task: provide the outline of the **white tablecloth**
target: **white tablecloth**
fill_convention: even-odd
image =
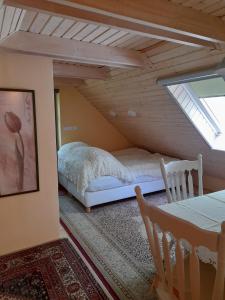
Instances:
[[[211,231],[220,232],[221,228],[221,224],[225,219],[225,190],[221,191],[181,201],[163,205],[159,208],[171,214],[188,221],[204,229],[211,230]],[[199,258],[204,262],[213,264],[216,268],[217,258],[216,253],[211,252],[207,249],[203,247],[199,247],[198,252]]]

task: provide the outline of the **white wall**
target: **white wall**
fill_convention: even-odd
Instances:
[[[10,88],[35,89],[36,101],[37,135],[38,145],[39,171],[40,192],[38,192],[0,198],[0,255],[46,242],[52,240],[57,239],[59,235],[59,221],[57,189],[56,149],[55,142],[55,122],[53,86],[53,72],[51,59],[39,57],[11,54],[0,54],[0,87]]]

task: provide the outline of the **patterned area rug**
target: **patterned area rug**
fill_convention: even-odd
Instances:
[[[103,299],[108,299],[82,260],[67,239],[63,239],[49,243],[12,254],[0,257],[0,299],[17,299],[24,300],[26,299],[45,300],[84,299],[98,300]]]
[[[154,273],[154,268],[152,258],[150,254],[146,233],[139,210],[137,202],[134,198],[99,206],[93,208],[91,214],[86,214],[83,207],[78,201],[67,195],[59,196],[62,223],[69,234],[75,238],[109,283],[120,299],[152,300],[156,297],[150,293],[150,284],[152,281]],[[164,192],[160,192],[149,195],[146,199],[157,206],[166,202],[166,196]]]

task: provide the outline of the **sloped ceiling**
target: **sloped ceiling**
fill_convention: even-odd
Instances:
[[[191,48],[186,46],[180,46],[165,42],[160,42],[157,47],[155,46],[147,52],[146,69],[124,70],[111,70],[111,78],[104,81],[91,80],[87,81],[85,85],[79,87],[79,91],[111,122],[132,142],[136,145],[145,147],[151,151],[163,153],[187,159],[192,159],[196,157],[198,153],[202,153],[204,160],[204,170],[205,174],[221,178],[225,178],[225,152],[211,150],[197,131],[183,113],[165,88],[157,84],[156,80],[160,77],[175,75],[214,65],[220,62],[225,56],[225,50]],[[128,110],[132,110],[138,113],[136,117],[129,117],[127,114]],[[110,110],[116,112],[117,116],[113,117],[109,115]]]

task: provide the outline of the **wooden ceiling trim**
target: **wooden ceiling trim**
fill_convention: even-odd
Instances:
[[[165,30],[172,32],[177,32],[184,33],[193,37],[197,35],[204,40],[210,40],[215,42],[220,41],[225,41],[225,31],[220,27],[224,25],[219,19],[212,16],[207,16],[202,13],[198,13],[191,8],[182,8],[167,1],[163,0],[159,0],[151,1],[151,3],[147,0],[138,1],[134,0],[121,0],[118,6],[116,2],[109,0],[101,0],[93,2],[92,0],[70,0],[71,4],[79,5],[78,7],[88,11],[97,12],[104,15],[118,17],[118,19],[127,20],[127,18],[132,18],[133,23],[141,24],[141,22],[148,22],[150,27],[153,23],[155,28],[162,29],[163,25]],[[219,1],[214,7],[214,10],[224,7],[223,1]],[[50,1],[54,3],[54,0]]]
[[[97,79],[104,80],[109,77],[109,73],[104,67],[100,68],[93,67],[82,65],[77,65],[65,63],[54,62],[53,67],[54,76],[57,77],[71,78],[90,79]]]
[[[51,14],[57,14],[61,16],[74,18],[88,22],[91,22],[108,26],[121,30],[127,31],[131,33],[141,35],[145,37],[160,39],[193,46],[199,46],[214,47],[214,43],[224,39],[225,42],[225,34],[223,29],[223,25],[217,17],[208,16],[201,14],[196,15],[197,11],[188,9],[188,13],[186,13],[175,4],[175,12],[171,8],[171,4],[164,0],[159,0],[151,1],[151,7],[147,1],[142,7],[142,2],[147,0],[138,1],[132,0],[132,2],[126,3],[127,0],[123,0],[119,5],[110,6],[113,2],[108,0],[94,2],[96,5],[105,7],[109,6],[110,9],[121,9],[121,15],[110,15],[109,11],[106,13],[100,13],[95,10],[91,11],[91,2],[89,8],[79,7],[79,8],[61,4],[51,1],[41,0],[37,1],[31,0],[5,0],[5,4],[24,8],[35,9],[38,11],[46,11]],[[151,18],[160,20],[160,25],[156,24],[153,27]],[[172,28],[174,24],[179,27],[188,27],[184,35],[181,28]],[[127,18],[127,15],[133,15],[138,14],[139,20],[132,18]],[[82,4],[88,3],[88,1],[79,0],[75,1]],[[151,13],[152,5],[156,6],[155,13]],[[172,19],[172,22],[166,25],[164,23],[168,22]],[[159,12],[157,9],[159,4],[161,7]],[[167,6],[165,7],[162,6],[162,1]],[[182,18],[178,19],[176,18],[181,14]],[[71,2],[76,3],[73,1],[66,1],[67,4]],[[209,26],[213,24],[215,26]],[[169,18],[167,15],[169,13]],[[190,14],[192,18],[190,19]]]
[[[144,67],[144,62],[142,56],[135,51],[110,47],[106,46],[87,43],[68,39],[62,39],[57,37],[41,35],[28,32],[19,31],[0,42],[0,47],[10,50],[26,53],[47,56],[60,60],[64,60],[97,65],[103,65],[113,67],[129,68],[130,67]]]
[[[57,88],[58,88],[63,85],[69,85],[71,88],[71,86],[76,87],[78,87],[86,83],[85,82],[85,81],[81,79],[75,78],[68,78],[58,77],[54,77],[54,87]]]

